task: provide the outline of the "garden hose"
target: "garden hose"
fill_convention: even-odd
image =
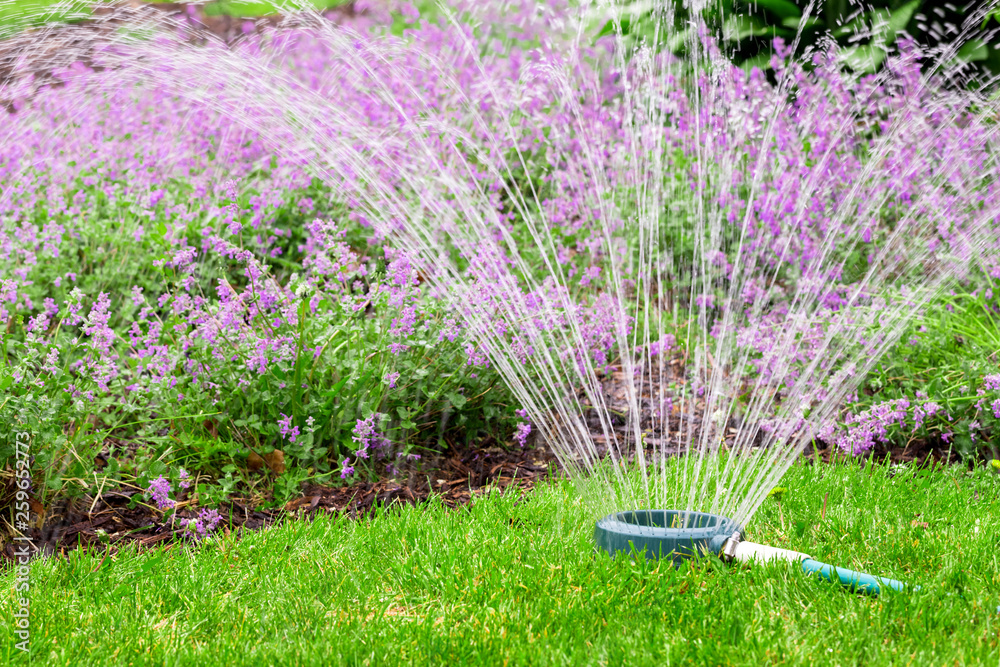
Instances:
[[[743,562],[768,562],[780,560],[791,562],[800,562],[803,570],[806,574],[814,574],[830,582],[839,583],[853,592],[860,592],[878,596],[883,586],[902,592],[908,587],[914,590],[919,590],[919,586],[912,586],[900,581],[843,568],[820,562],[805,553],[743,541],[740,533],[736,532],[726,542],[720,552],[720,558],[728,562],[736,561]]]
[[[802,552],[749,542],[742,539],[742,528],[730,518],[720,515],[684,510],[632,510],[608,515],[597,522],[594,535],[597,549],[605,551],[613,557],[624,554],[652,559],[669,558],[676,567],[685,560],[715,553],[725,562],[751,562],[764,563],[776,561],[799,563],[806,574],[834,583],[838,583],[851,591],[876,596],[886,588],[902,592],[906,590],[917,591],[921,587],[897,580],[848,569],[821,562]]]
[[[743,541],[740,532],[735,532],[724,544],[719,554],[721,559],[727,562],[769,562],[779,560],[791,562],[800,562],[803,570],[807,575],[815,575],[827,581],[840,584],[851,591],[876,596],[886,587],[901,592],[908,589],[914,591],[920,590],[920,586],[908,584],[901,581],[844,568],[821,562],[804,553]],[[1000,605],[996,611],[1000,615]]]

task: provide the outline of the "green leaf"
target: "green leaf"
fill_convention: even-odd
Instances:
[[[771,69],[771,53],[761,53],[754,57],[746,60],[740,63],[740,67],[749,74],[755,67],[760,69],[762,71],[767,71]]]
[[[834,37],[839,38],[847,37],[867,30],[872,26],[881,22],[887,23],[890,15],[889,10],[881,9],[859,15],[858,17],[836,29],[832,33]]]
[[[608,20],[599,32],[596,37],[598,39],[605,36],[617,34],[617,32],[614,20]],[[631,27],[631,19],[627,17],[620,18],[621,35],[628,35]]]
[[[782,19],[791,18],[797,18],[801,17],[801,10],[793,3],[788,0],[756,0],[753,4],[763,7],[770,12]]]
[[[920,6],[922,0],[912,0],[912,1],[898,8],[892,12],[889,21],[889,27],[892,32],[890,40],[894,41],[897,33],[903,31],[912,18],[914,13]]]
[[[676,52],[687,44],[688,40],[694,33],[694,28],[689,28],[672,34],[667,41],[667,48],[672,52]]]
[[[957,58],[961,61],[966,63],[986,60],[988,57],[988,50],[987,45],[978,39],[972,39],[960,48],[957,54]]]
[[[876,71],[884,60],[887,54],[885,49],[875,44],[869,44],[861,46],[847,48],[841,50],[840,59],[855,71],[861,73],[872,73]]]
[[[456,409],[460,409],[464,407],[469,400],[464,396],[455,392],[446,393],[446,397],[452,404]]]
[[[804,21],[800,18],[791,17],[782,20],[782,26],[798,31],[804,31],[813,29],[822,26],[822,21],[815,17],[810,17]]]
[[[324,394],[327,397],[332,398],[336,396],[348,381],[349,376],[345,376],[334,385],[329,391]]]
[[[724,22],[723,29],[723,39],[731,41],[741,41],[749,37],[758,36],[763,36],[772,34],[775,28],[766,24],[760,19],[754,16],[741,15],[731,17]]]

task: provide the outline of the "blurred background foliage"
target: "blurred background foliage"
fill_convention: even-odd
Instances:
[[[722,48],[736,63],[749,71],[755,67],[770,71],[775,38],[780,38],[799,55],[810,48],[820,47],[824,39],[835,39],[845,62],[859,74],[875,73],[882,67],[887,55],[905,34],[914,40],[926,55],[923,64],[924,69],[963,63],[964,85],[977,87],[990,77],[1000,75],[1000,3],[995,0],[976,0],[961,6],[941,0],[878,0],[863,4],[840,0],[753,0],[719,0],[705,6],[702,14],[708,27]],[[599,33],[602,37],[621,30],[633,47],[653,43],[661,44],[678,55],[683,55],[690,45],[692,9],[694,2],[635,2],[627,4],[618,27],[609,19]],[[656,32],[673,23],[674,33],[667,38]]]

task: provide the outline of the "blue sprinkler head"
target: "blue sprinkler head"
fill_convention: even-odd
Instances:
[[[678,510],[631,510],[609,515],[598,521],[595,530],[596,545],[614,557],[620,552],[631,553],[633,548],[638,553],[645,553],[647,559],[671,558],[675,567],[688,558],[720,553],[727,540],[737,532],[742,532],[742,528],[729,518],[719,515],[701,512]]]

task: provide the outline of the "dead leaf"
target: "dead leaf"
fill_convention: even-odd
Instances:
[[[264,460],[272,471],[276,474],[282,474],[286,468],[284,460],[284,455],[282,450],[275,449],[271,452],[264,455]]]
[[[264,464],[264,459],[255,452],[251,451],[247,458],[247,465],[250,470],[256,471],[262,468]]]

